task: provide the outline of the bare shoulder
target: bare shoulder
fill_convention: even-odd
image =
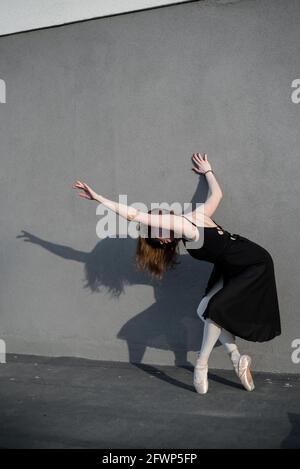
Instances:
[[[205,216],[201,212],[201,210],[195,209],[195,210],[185,213],[182,214],[183,217],[188,220],[195,225],[199,227],[201,227],[205,225],[204,220]]]
[[[209,215],[205,211],[203,205],[206,205],[204,204],[199,208],[197,208],[194,210],[183,215],[186,217],[186,218],[200,228],[208,227],[212,227],[216,226],[214,222]]]
[[[198,226],[195,214],[196,213],[190,212],[181,215],[183,230],[183,235],[185,236],[191,240],[196,241],[198,240],[200,235],[199,234]]]

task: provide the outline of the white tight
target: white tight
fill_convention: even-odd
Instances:
[[[207,363],[210,355],[218,339],[225,347],[226,351],[230,354],[235,351],[238,352],[238,350],[235,341],[235,336],[226,330],[222,328],[210,319],[209,318],[205,319],[203,318],[203,314],[207,306],[209,300],[217,291],[223,287],[223,278],[221,277],[217,283],[213,286],[206,296],[203,297],[197,309],[197,314],[199,315],[200,319],[204,321],[204,327],[202,345],[198,355],[198,360],[203,363]]]

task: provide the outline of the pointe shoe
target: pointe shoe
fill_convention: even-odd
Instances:
[[[193,383],[196,390],[198,394],[203,394],[207,393],[208,389],[208,380],[207,375],[208,369],[208,365],[204,365],[198,364],[196,362],[196,365],[194,369],[194,374]]]
[[[251,391],[255,389],[255,387],[251,373],[250,368],[252,361],[251,357],[247,355],[241,355],[239,359],[237,364],[234,364],[234,369],[242,384],[247,391]]]

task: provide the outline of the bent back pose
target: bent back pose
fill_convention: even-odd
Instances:
[[[259,342],[268,341],[281,334],[281,327],[273,260],[269,252],[263,247],[243,236],[231,233],[219,225],[211,218],[223,197],[222,191],[206,155],[198,153],[192,155],[193,169],[196,173],[205,175],[209,188],[209,196],[201,206],[184,215],[169,214],[157,214],[142,211],[130,206],[112,201],[97,193],[84,182],[76,181],[73,185],[73,189],[79,189],[79,196],[102,204],[129,221],[133,220],[150,228],[150,236],[146,237],[139,236],[135,258],[137,266],[141,269],[146,270],[155,277],[162,278],[167,269],[175,264],[179,241],[183,242],[189,254],[194,258],[213,263],[214,266],[203,296],[197,309],[197,313],[204,322],[204,329],[201,349],[198,353],[194,373],[194,387],[199,394],[205,394],[208,390],[208,359],[218,339],[223,344],[231,359],[232,365],[244,388],[249,391],[255,389],[250,369],[251,357],[240,354],[236,344],[236,336],[248,341]],[[186,247],[186,241],[197,242],[200,237],[199,228],[204,229],[204,242],[200,248],[193,249]],[[167,230],[169,236],[161,236],[160,230]]]

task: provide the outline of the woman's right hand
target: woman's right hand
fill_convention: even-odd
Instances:
[[[73,185],[72,188],[77,189],[79,189],[84,192],[79,192],[78,195],[83,198],[85,198],[89,200],[97,200],[98,202],[98,195],[95,191],[91,189],[91,187],[87,185],[87,184],[77,180]]]
[[[194,153],[192,157],[192,159],[194,163],[195,166],[191,169],[194,171],[199,174],[203,174],[207,171],[212,169],[210,164],[207,159],[207,155],[205,152],[202,157],[201,153]]]

